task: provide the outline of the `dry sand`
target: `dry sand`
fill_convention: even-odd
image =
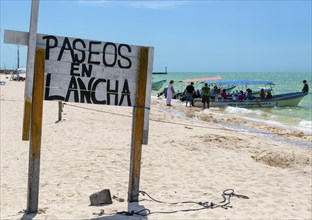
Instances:
[[[168,203],[161,203],[154,201],[146,195],[139,195],[139,203],[127,204],[132,117],[132,108],[110,106],[69,103],[64,107],[63,121],[57,123],[58,115],[58,102],[44,102],[40,181],[39,214],[25,214],[27,199],[27,187],[29,142],[21,140],[23,114],[24,82],[9,81],[5,76],[1,75],[6,84],[0,86],[1,98],[1,219],[163,219],[312,219],[311,164],[311,136],[300,133],[245,120],[238,119],[230,115],[220,114],[217,109],[204,110],[193,108],[186,108],[178,102],[173,103],[174,107],[166,107],[164,99],[152,98],[149,137],[149,145],[143,145],[140,185],[140,190],[147,192],[152,198]],[[234,193],[248,196],[249,199],[231,197],[228,209],[218,207],[213,209],[194,203],[182,203],[187,201],[212,203],[218,204],[223,200],[222,193],[225,189],[234,189]],[[90,206],[89,196],[103,189],[110,189],[112,196],[116,197],[111,205]],[[122,211],[142,210],[147,209],[152,213],[144,217],[138,215],[128,216],[116,214]],[[243,132],[223,126],[242,124],[247,128],[258,132]],[[301,147],[294,143],[306,143],[307,147]]]

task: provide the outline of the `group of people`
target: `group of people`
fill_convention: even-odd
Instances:
[[[185,98],[186,104],[186,108],[189,104],[189,108],[193,106],[193,98],[196,93],[196,91],[194,87],[194,83],[192,81],[186,88],[184,91]],[[209,88],[207,83],[205,83],[205,85],[202,89],[200,95],[202,98],[203,106],[205,110],[205,107],[207,103],[207,108],[209,108],[210,95],[210,88]],[[174,80],[170,80],[168,87],[167,92],[166,102],[167,106],[172,106],[171,103],[172,98],[175,91],[173,86]]]
[[[192,82],[187,86],[184,92],[186,100],[186,106],[187,108],[189,102],[189,107],[190,107],[194,106],[193,101],[194,94],[196,97],[196,91],[194,87],[194,83]],[[200,94],[201,99],[202,97],[203,108],[205,109],[207,104],[207,108],[209,108],[210,98],[211,95],[210,88],[206,82],[203,88],[202,86],[202,88]]]
[[[239,93],[237,98],[242,101],[243,100],[252,100],[256,98],[253,94],[252,90],[249,87],[244,94],[243,90],[242,92],[241,90],[240,93]],[[267,93],[265,93],[264,89],[261,89],[259,95],[261,99],[269,99],[273,97],[271,91],[267,91]]]
[[[219,95],[220,89],[216,86],[211,90],[207,83],[205,83],[201,90],[200,95],[202,99],[203,107],[203,109],[205,109],[207,104],[207,108],[209,108],[210,103],[210,99]],[[193,105],[193,97],[196,92],[193,81],[186,88],[184,92],[185,96],[186,106],[192,107]],[[175,91],[173,86],[174,80],[170,80],[167,91],[167,95],[166,100],[167,106],[172,106],[171,103],[172,98]],[[253,95],[252,91],[249,87],[244,94],[243,90],[239,92],[238,97],[237,95],[238,100],[252,100],[256,97],[254,96]],[[268,99],[272,98],[272,94],[269,90],[266,95],[264,89],[260,89],[260,98],[263,99]],[[302,80],[304,85],[302,91],[304,93],[308,93],[309,91],[309,87],[306,80]],[[220,94],[220,95],[222,99],[226,99],[228,98],[228,94],[227,94],[225,89],[223,89]]]

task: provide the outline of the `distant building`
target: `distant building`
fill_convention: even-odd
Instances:
[[[17,70],[4,69],[0,69],[0,74],[12,74]]]

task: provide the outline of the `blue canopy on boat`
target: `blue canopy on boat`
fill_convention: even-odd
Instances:
[[[241,80],[234,80],[230,81],[228,81],[216,82],[212,83],[215,84],[219,86],[226,85],[275,85],[275,83],[271,81],[257,81]],[[207,81],[205,83],[211,84],[211,82]]]

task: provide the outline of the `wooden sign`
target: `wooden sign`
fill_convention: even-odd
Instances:
[[[138,64],[140,47],[131,45],[88,40],[50,35],[37,34],[37,48],[43,48],[46,50],[45,59],[45,89],[44,100],[56,100],[70,102],[124,106],[134,106],[137,88]],[[16,36],[23,38],[27,37],[27,33],[23,32],[9,31],[6,30],[6,43],[10,43],[10,39],[17,41]],[[154,53],[151,47],[150,52],[150,57]],[[18,41],[22,43],[23,39]],[[148,61],[152,62],[152,58]],[[152,67],[152,63],[148,64]],[[148,75],[153,73],[151,71]]]
[[[43,99],[70,102],[108,105],[127,106],[134,106],[133,116],[129,183],[128,196],[128,202],[138,201],[142,144],[147,144],[148,140],[149,112],[152,78],[153,54],[153,47],[147,47],[135,46],[126,44],[88,40],[50,35],[36,34],[36,72],[35,77],[30,77],[31,80],[26,81],[26,88],[33,88],[39,96],[33,93],[31,97],[35,102],[27,101],[27,95],[25,101],[32,110],[29,114],[24,114],[24,117],[30,117],[31,132],[28,131],[27,122],[24,123],[23,134],[30,133],[30,154],[29,177],[27,212],[38,212],[38,205],[39,181],[41,137],[41,131],[36,133],[36,129],[42,121],[42,103]],[[24,45],[29,45],[29,33],[9,30],[5,30],[4,35],[4,42],[8,43]],[[30,115],[36,115],[36,120]],[[29,140],[26,136],[24,140]]]

